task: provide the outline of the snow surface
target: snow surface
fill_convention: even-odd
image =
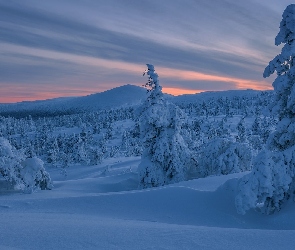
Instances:
[[[27,194],[6,190],[0,179],[0,215],[1,219],[0,234],[0,249],[154,249],[294,249],[295,241],[295,216],[294,203],[290,202],[278,213],[268,216],[251,211],[245,215],[237,214],[234,204],[235,188],[238,179],[247,173],[234,174],[225,176],[215,176],[187,181],[163,187],[143,190],[138,189],[137,167],[140,161],[140,157],[125,158],[107,159],[103,164],[96,166],[74,166],[69,169],[67,179],[59,173],[59,169],[53,168],[46,169],[50,174],[55,186],[53,190],[38,191],[32,194]]]

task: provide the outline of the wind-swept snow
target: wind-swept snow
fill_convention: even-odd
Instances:
[[[295,242],[295,212],[292,208],[293,204],[289,204],[279,213],[269,216],[265,216],[251,211],[244,216],[237,214],[234,204],[235,186],[238,179],[246,173],[241,173],[224,176],[216,176],[187,181],[163,187],[143,190],[137,189],[138,182],[136,169],[140,161],[139,157],[108,159],[103,164],[96,166],[77,166],[69,169],[67,179],[61,176],[55,168],[48,169],[56,187],[52,190],[39,191],[29,195],[16,192],[7,192],[0,197],[0,215],[1,219],[0,234],[0,249],[153,249],[293,249]]]

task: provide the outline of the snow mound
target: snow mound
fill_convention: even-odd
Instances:
[[[1,242],[0,249],[153,249],[291,249],[294,244],[295,220],[294,204],[290,204],[280,213],[270,216],[266,216],[251,211],[245,216],[237,214],[234,201],[238,179],[247,173],[241,173],[224,176],[215,176],[187,181],[163,187],[141,190],[137,189],[138,183],[137,175],[135,168],[140,160],[138,156],[119,160],[92,167],[78,166],[69,169],[68,179],[55,181],[53,190],[40,191],[29,195],[17,193],[8,193],[0,197],[0,214],[3,227],[0,227]],[[48,169],[53,179],[57,177],[57,169]]]

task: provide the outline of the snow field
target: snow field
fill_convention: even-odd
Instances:
[[[66,179],[54,168],[47,169],[54,181],[55,188],[51,190],[39,191],[29,195],[16,192],[8,192],[0,197],[0,214],[2,222],[0,228],[0,249],[291,249],[295,242],[295,214],[292,209],[293,204],[287,204],[282,212],[269,216],[265,216],[251,211],[244,216],[237,214],[234,205],[235,188],[237,180],[246,173],[235,174],[224,176],[215,176],[187,181],[163,187],[141,190],[137,189],[138,183],[136,168],[140,161],[138,156],[129,158],[109,159],[101,165],[95,166],[75,166],[70,168]]]

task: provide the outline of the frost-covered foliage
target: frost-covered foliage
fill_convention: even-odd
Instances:
[[[275,44],[277,45],[284,44],[280,54],[275,57],[269,64],[266,68],[263,75],[264,77],[268,77],[276,71],[278,76],[273,83],[273,86],[276,93],[276,100],[273,107],[279,114],[281,118],[286,117],[290,118],[294,116],[295,110],[295,84],[294,86],[295,68],[294,62],[295,54],[295,4],[290,4],[285,10],[283,14],[283,18],[280,24],[280,30],[278,34],[275,39]]]
[[[215,116],[226,115],[227,117],[231,117],[236,115],[247,116],[245,117],[260,115],[265,114],[269,115],[269,110],[265,108],[271,103],[273,103],[274,97],[274,91],[254,91],[250,90],[248,91],[243,91],[242,96],[240,91],[228,91],[219,93],[215,92],[205,92],[200,94],[189,96],[179,96],[172,99],[173,103],[177,104],[180,108],[184,110],[190,116],[197,116],[195,117],[204,116]]]
[[[276,93],[276,100],[272,108],[273,112],[277,112],[279,116],[279,121],[275,131],[269,137],[267,141],[266,149],[258,155],[254,162],[253,171],[242,179],[239,185],[239,193],[236,199],[236,205],[239,213],[245,213],[246,210],[259,206],[263,212],[269,214],[280,209],[285,200],[289,199],[290,196],[294,195],[295,171],[295,157],[294,153],[295,145],[295,64],[295,4],[290,4],[284,11],[282,20],[280,24],[280,30],[275,40],[276,45],[284,44],[281,53],[274,58],[265,69],[264,73],[264,77],[268,77],[276,71],[277,77],[273,84],[274,89]]]
[[[19,185],[21,182],[19,177],[21,168],[20,164],[19,164],[22,159],[23,161],[23,156],[16,150],[12,147],[7,139],[0,137],[0,172],[3,177],[8,181],[14,185]]]
[[[258,208],[262,213],[271,214],[276,210],[279,211],[285,200],[289,199],[291,194],[289,190],[294,189],[294,184],[293,180],[294,176],[294,168],[289,166],[294,166],[295,162],[295,147],[292,147],[287,150],[280,152],[274,152],[267,150],[262,150],[254,160],[254,167],[252,172],[242,178],[239,184],[239,194],[236,198],[236,206],[239,213],[244,214],[249,208]]]
[[[244,118],[242,118],[238,124],[237,126],[237,130],[238,134],[237,139],[238,142],[245,143],[247,140],[247,135],[246,128],[244,122]]]
[[[23,190],[26,192],[32,192],[34,189],[39,188],[43,190],[52,188],[51,180],[49,174],[45,170],[43,166],[43,161],[36,157],[30,158],[25,159],[23,153],[17,150],[11,146],[7,139],[0,138],[0,172],[3,177],[12,184],[15,188]]]
[[[228,139],[223,138],[219,138],[211,141],[204,146],[200,153],[198,160],[199,166],[198,170],[199,174],[199,177],[205,177],[211,175],[223,175],[241,172],[246,171],[251,169],[251,160],[252,156],[251,151],[247,145],[248,144],[242,143],[234,142]]]
[[[31,192],[39,188],[42,190],[50,189],[49,190],[53,187],[49,173],[45,171],[44,164],[42,160],[36,157],[32,157],[34,158],[28,158],[25,160],[21,162],[22,168],[20,171],[20,175],[23,182],[24,187],[24,191],[29,192]]]
[[[180,133],[182,121],[185,117],[183,112],[175,105],[166,101],[164,98],[162,91],[162,87],[159,85],[158,76],[155,72],[153,65],[147,64],[148,69],[145,73],[149,76],[148,83],[145,85],[149,88],[148,97],[139,109],[139,116],[140,131],[144,146],[141,163],[138,168],[140,183],[140,187],[146,188],[159,186],[184,180],[187,178],[187,174],[193,163],[191,153]]]
[[[125,156],[136,156],[141,155],[141,141],[133,126],[136,123],[134,119],[134,107],[125,106],[112,109],[100,110],[96,112],[88,112],[69,115],[57,115],[54,117],[40,117],[36,119],[29,117],[17,119],[12,117],[7,118],[0,116],[0,135],[9,140],[10,144],[17,149],[21,149],[27,157],[31,158],[36,156],[43,160],[46,165],[64,169],[72,165],[77,164],[92,165],[100,163],[105,159],[110,157]],[[127,129],[120,126],[123,123],[128,124],[127,131],[128,137],[123,146],[119,144],[117,138]]]
[[[138,106],[134,105],[114,108],[80,113],[74,113],[67,115],[41,113],[42,117],[30,116],[24,118],[6,117],[0,116],[0,135],[9,140],[10,144],[17,149],[21,149],[28,158],[36,156],[44,161],[45,166],[53,166],[61,169],[61,173],[75,164],[94,165],[102,163],[106,158],[128,156],[140,156],[142,152],[142,143],[139,134],[139,128],[137,118],[134,113]],[[187,113],[188,119],[182,124],[181,135],[188,145],[190,150],[196,152],[205,143],[215,138],[229,138],[236,134],[236,118],[245,116],[245,110],[250,115],[246,117],[246,127],[252,119],[251,114],[260,115],[267,103],[271,102],[273,95],[271,91],[252,93],[252,91],[243,93],[236,91],[229,94],[221,93],[205,93],[205,100],[202,95],[177,97],[169,98],[169,102],[175,103]],[[260,144],[258,136],[248,143]],[[29,114],[25,112],[19,115],[23,117]],[[268,137],[266,132],[264,138]],[[265,140],[261,140],[264,145]]]

